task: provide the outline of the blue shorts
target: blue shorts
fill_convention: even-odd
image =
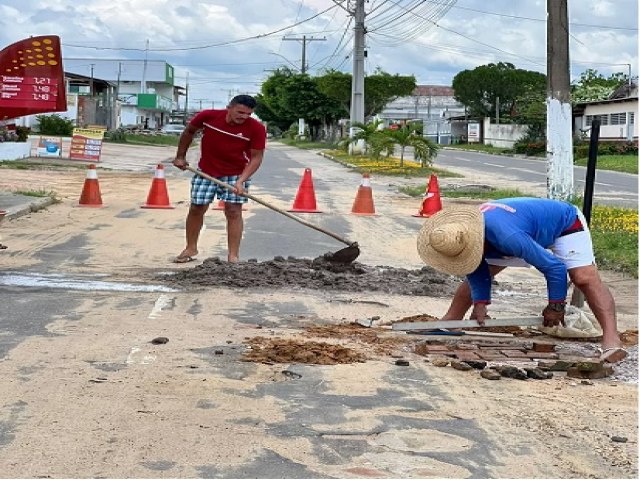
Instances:
[[[248,202],[248,197],[236,195],[235,193],[204,178],[199,175],[194,175],[191,182],[191,204],[196,205],[206,205],[212,203],[216,197],[227,203],[243,204]],[[216,177],[217,179],[234,187],[240,175],[235,176],[228,176]],[[244,182],[244,190],[248,191],[251,181],[249,180]]]

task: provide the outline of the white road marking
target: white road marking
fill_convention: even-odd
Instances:
[[[158,318],[161,314],[163,308],[169,305],[172,297],[167,295],[163,294],[158,297],[148,317],[150,319],[154,319]]]

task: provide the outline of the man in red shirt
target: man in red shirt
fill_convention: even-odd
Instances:
[[[249,189],[251,177],[261,165],[266,144],[266,131],[263,125],[251,116],[256,106],[256,100],[248,95],[238,95],[232,99],[225,110],[203,110],[194,117],[181,135],[173,165],[183,170],[187,167],[186,154],[197,131],[202,129],[201,156],[198,165],[199,170],[233,186],[234,190],[230,191],[198,175],[194,175],[191,184],[191,202],[186,221],[186,247],[173,261],[177,263],[194,261],[198,253],[197,243],[204,219],[204,215],[216,196],[224,202],[227,227],[228,261],[236,263],[239,259],[239,251],[243,230],[242,205],[249,200],[242,194]]]

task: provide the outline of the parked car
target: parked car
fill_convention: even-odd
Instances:
[[[165,134],[174,135],[181,135],[185,128],[184,124],[179,124],[171,123],[165,125],[161,128],[161,132]]]

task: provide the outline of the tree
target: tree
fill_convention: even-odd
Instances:
[[[371,117],[381,112],[388,103],[399,97],[410,95],[416,87],[416,81],[414,76],[408,76],[392,75],[377,69],[373,75],[365,77],[365,117]],[[351,74],[331,70],[316,79],[321,92],[340,103],[348,112],[350,111],[352,80]]]
[[[581,74],[579,79],[572,84],[571,89],[571,95],[572,101],[576,103],[594,101],[607,99],[616,89],[629,80],[627,75],[621,72],[614,73],[607,78],[593,69],[588,69]]]
[[[400,146],[400,167],[402,167],[404,162],[404,155],[406,147],[411,146],[414,150],[414,155],[416,159],[420,159],[421,166],[424,167],[431,164],[433,160],[436,156],[438,151],[438,146],[431,141],[414,133],[409,127],[405,126],[396,130],[386,130],[385,135],[390,138],[393,144]]]
[[[353,136],[344,140],[344,144],[347,148],[350,144],[355,144],[362,141],[363,145],[362,154],[370,153],[373,158],[379,158],[382,151],[386,148],[391,146],[388,137],[384,135],[380,127],[384,122],[381,120],[376,120],[372,122],[366,123],[355,122],[353,127],[355,127]]]
[[[328,97],[319,90],[315,79],[305,74],[298,74],[286,68],[276,70],[263,84],[260,93],[256,97],[257,101],[256,114],[263,120],[274,124],[281,130],[286,130],[300,118],[304,118],[308,125],[312,139],[317,139],[319,132],[319,127],[323,124],[334,122],[345,115],[344,110],[337,101]]]
[[[500,62],[499,63],[480,66],[472,70],[465,70],[458,73],[454,78],[452,84],[456,100],[466,106],[471,116],[484,117],[495,117],[497,105],[500,119],[517,119],[517,113],[522,107],[519,102],[537,92],[543,94],[546,90],[546,76],[538,72],[518,69],[512,64]]]

